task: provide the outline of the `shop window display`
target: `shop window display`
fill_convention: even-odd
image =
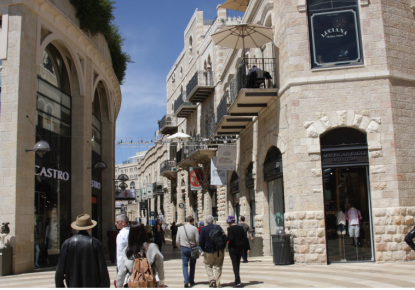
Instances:
[[[328,0],[324,1],[316,0],[309,0],[308,5],[309,27],[312,68],[318,68],[338,66],[357,65],[363,64],[363,58],[359,18],[358,1],[354,0]]]
[[[70,185],[71,165],[71,141],[70,137],[71,127],[71,102],[69,82],[66,66],[61,55],[55,47],[51,44],[46,47],[38,72],[37,105],[37,112],[36,141],[44,140],[50,144],[51,150],[42,157],[35,155],[35,220],[34,224],[35,254],[34,260],[36,268],[56,264],[62,243],[73,234],[70,225],[70,199],[71,189]]]
[[[321,138],[325,215],[328,262],[374,261],[372,234],[368,166],[367,143],[365,134],[356,130],[348,128],[332,130]]]

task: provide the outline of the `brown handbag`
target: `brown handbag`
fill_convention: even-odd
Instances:
[[[130,277],[128,283],[128,288],[156,288],[156,283],[153,272],[152,268],[146,257],[146,253],[149,246],[148,243],[145,251],[138,253],[136,258],[135,258],[131,276]]]

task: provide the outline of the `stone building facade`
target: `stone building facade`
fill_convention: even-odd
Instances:
[[[313,1],[278,1],[252,0],[242,19],[228,18],[225,10],[219,8],[216,21],[205,21],[201,11],[195,11],[184,34],[185,46],[167,77],[167,114],[159,125],[160,134],[188,133],[193,139],[166,146],[174,153],[168,153],[173,169],[161,172],[171,182],[168,191],[177,192],[169,206],[179,214],[169,216],[168,220],[182,222],[190,212],[200,221],[208,214],[216,215],[218,224],[224,225],[227,215],[245,215],[262,247],[261,255],[273,254],[272,235],[282,230],[291,234],[295,263],[324,263],[354,261],[407,261],[415,258],[402,238],[414,225],[414,213],[412,141],[414,64],[412,59],[414,39],[411,35],[413,18],[410,1],[356,1],[346,8],[340,1],[330,8]],[[273,29],[273,41],[259,48],[251,48],[244,52],[215,46],[210,35],[222,28],[238,21],[263,25]],[[225,136],[237,146],[236,169],[228,172],[228,186],[209,187],[210,161]],[[189,167],[201,167],[207,180],[202,190],[192,192],[189,186]],[[271,77],[256,74],[256,78],[247,74],[254,64]],[[339,212],[346,214],[345,222]],[[183,147],[184,155],[178,154]]]
[[[6,238],[8,246],[13,248],[13,274],[33,271],[34,267],[42,267],[56,263],[62,243],[71,235],[70,225],[79,214],[86,213],[98,221],[98,225],[93,231],[93,235],[101,240],[106,249],[107,229],[114,220],[114,156],[115,124],[122,100],[120,86],[112,67],[112,62],[107,43],[103,35],[88,37],[79,27],[79,21],[75,16],[75,10],[68,0],[47,1],[43,0],[25,1],[0,1],[0,56],[2,68],[1,89],[0,144],[0,214],[1,222],[10,222],[11,234]],[[51,151],[42,156],[32,151],[36,142],[47,141]],[[95,165],[102,160],[108,167],[102,171],[96,169]]]

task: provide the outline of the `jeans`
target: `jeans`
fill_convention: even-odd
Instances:
[[[198,246],[199,249],[202,254],[204,252],[201,247],[202,246]]]
[[[249,250],[244,248],[243,250],[242,257],[244,262],[245,262],[249,261],[247,259],[248,255],[247,251]]]
[[[413,241],[413,240],[415,237],[415,226],[405,237],[405,239],[404,239],[407,244],[415,251],[415,245]]]
[[[182,264],[184,279],[184,283],[187,283],[194,284],[195,270],[196,260],[195,258],[191,258],[191,249],[186,247],[181,247],[181,252]],[[190,272],[189,274],[188,268],[189,262],[190,260]]]
[[[240,276],[240,265],[241,259],[243,252],[244,248],[242,247],[236,247],[234,248],[229,248],[229,253],[232,263],[234,273],[235,277],[235,284],[239,284],[241,283]]]

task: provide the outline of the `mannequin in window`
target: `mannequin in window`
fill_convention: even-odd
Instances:
[[[352,203],[350,208],[346,213],[346,219],[348,222],[349,237],[353,238],[353,244],[351,244],[355,246],[360,245],[360,244],[358,240],[360,231],[360,220],[362,219],[360,211],[353,206],[353,204]]]
[[[340,235],[346,235],[346,219],[345,215],[341,209],[335,216],[336,216],[337,220],[337,234]]]

